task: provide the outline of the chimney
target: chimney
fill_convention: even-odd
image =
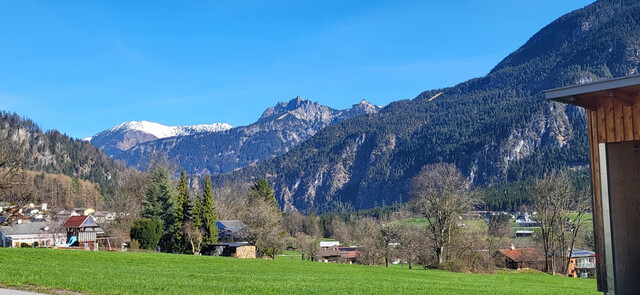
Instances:
[[[513,243],[511,243],[509,248],[512,250],[515,250],[515,247]]]

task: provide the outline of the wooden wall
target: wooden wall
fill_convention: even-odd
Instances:
[[[604,241],[603,233],[604,231],[602,218],[603,214],[601,206],[602,202],[601,190],[600,167],[599,151],[598,144],[603,143],[620,142],[625,141],[640,140],[640,98],[640,93],[633,95],[633,99],[620,100],[613,97],[601,96],[595,98],[596,102],[591,109],[587,109],[587,118],[588,122],[590,151],[593,198],[593,213],[596,247],[596,256],[599,262],[597,271],[598,289],[602,291],[606,289],[605,266],[604,253],[603,249]]]

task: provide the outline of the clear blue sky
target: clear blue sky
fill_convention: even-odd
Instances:
[[[183,125],[225,122],[238,126],[253,123],[266,108],[299,95],[334,108],[346,108],[364,99],[378,105],[385,105],[394,100],[412,98],[425,90],[455,85],[468,79],[485,75],[504,57],[522,45],[536,32],[559,16],[589,4],[592,0],[475,0],[441,1],[416,0],[364,1],[306,0],[256,1],[61,1],[1,0],[0,8],[0,108],[31,118],[45,129],[55,129],[77,138],[86,137],[125,121],[147,120],[169,125]]]

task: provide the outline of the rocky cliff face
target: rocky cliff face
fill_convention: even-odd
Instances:
[[[136,145],[115,158],[125,161],[128,165],[143,169],[154,154],[166,154],[170,160],[174,160],[189,173],[197,175],[222,173],[245,167],[284,153],[291,148],[312,136],[319,130],[330,125],[355,116],[377,112],[379,108],[365,101],[345,110],[336,110],[312,101],[298,97],[287,102],[281,102],[265,111],[256,123],[216,133],[203,133],[187,136],[181,136],[156,140]]]

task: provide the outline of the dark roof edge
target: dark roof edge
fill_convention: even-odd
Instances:
[[[640,75],[633,75],[593,82],[584,84],[568,86],[545,90],[543,92],[545,93],[546,99],[551,100],[565,102],[571,101],[570,97],[575,95],[608,90],[638,85],[640,84]]]

